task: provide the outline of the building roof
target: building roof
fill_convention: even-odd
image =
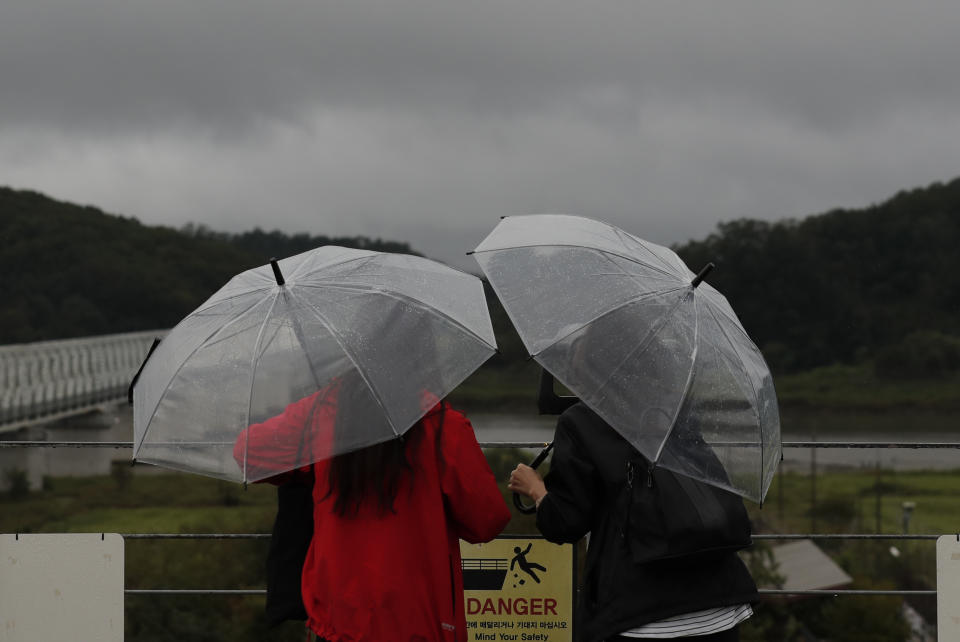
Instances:
[[[838,588],[850,584],[853,579],[811,540],[799,540],[771,548],[778,566],[777,573],[784,578],[783,590],[810,590]]]

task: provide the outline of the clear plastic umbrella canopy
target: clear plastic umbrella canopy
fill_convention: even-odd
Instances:
[[[134,460],[235,481],[251,481],[400,436],[495,352],[496,346],[480,279],[421,257],[325,246],[275,263],[239,274],[172,329],[148,359],[134,387]],[[286,427],[301,420],[303,429],[272,435],[271,450],[297,454],[274,467],[247,469],[242,434],[247,427],[283,415]],[[331,399],[338,415],[351,417],[348,427],[332,437]],[[304,439],[325,441],[323,448],[303,448]],[[326,435],[313,434],[325,425]]]
[[[581,217],[561,215],[536,215],[505,218],[473,252],[531,355],[652,462],[679,473],[719,486],[761,503],[780,459],[780,421],[772,377],[760,352],[748,336],[725,297],[691,271],[673,251],[638,238],[608,224]]]

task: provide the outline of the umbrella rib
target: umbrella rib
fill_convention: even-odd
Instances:
[[[222,331],[238,322],[249,314],[252,310],[265,300],[261,299],[252,304],[244,311],[223,325],[218,327],[203,340],[182,360],[180,365],[169,379],[163,392],[159,397],[155,406],[151,412],[150,417],[145,424],[144,433],[133,454],[133,460],[135,460],[140,448],[141,448],[148,432],[147,428],[155,415],[159,407],[163,397],[169,388],[170,383],[175,379],[186,363],[193,355],[206,345],[208,341]]]
[[[689,287],[690,286],[681,286],[667,290],[645,293],[632,298],[618,304],[614,307],[582,323],[536,352],[531,354],[533,358],[590,324],[604,317],[623,309],[624,307],[655,296],[664,296]]]
[[[689,393],[691,387],[697,359],[699,355],[699,313],[694,299],[694,348],[689,370],[682,395],[680,397],[669,428],[660,445],[654,459],[654,463],[659,462],[660,458],[665,447],[676,426],[677,419],[682,406]]]
[[[215,340],[211,337],[204,341],[204,347],[211,347],[223,342],[229,340],[245,331],[250,328],[245,327],[239,329],[235,332],[225,335],[217,336]]]
[[[638,277],[648,281],[668,282],[672,284],[676,283],[676,279],[660,279],[654,276],[640,275],[632,274],[621,270],[619,271],[609,271],[611,272],[596,271],[591,273],[592,276],[619,276]]]
[[[381,409],[395,436],[399,436],[400,434],[387,410],[377,389],[369,379],[354,357],[345,345],[330,323],[314,305],[298,296],[292,289],[290,294],[303,303],[306,307],[312,311],[318,320],[327,330],[356,369],[358,373],[370,390],[377,404]]]
[[[496,351],[496,346],[491,346],[489,342],[451,316],[436,308],[428,306],[414,297],[378,288],[340,282],[326,283],[319,285],[301,283],[296,286],[321,289],[326,288],[337,289],[355,292],[373,292],[407,303],[420,310],[433,314],[481,342]]]
[[[475,278],[477,276],[465,270],[441,263],[430,260],[420,256],[400,253],[386,252],[374,252],[371,256],[366,256],[356,257],[339,262],[325,265],[318,269],[343,265],[352,261],[367,259],[371,261],[378,259],[382,259],[388,261],[393,258],[398,258],[413,259],[418,262],[424,262],[434,264],[433,267],[446,271],[452,272]],[[317,280],[324,280],[328,278],[336,278],[342,275],[338,274],[329,276],[317,276],[310,273],[303,274]],[[298,271],[291,275],[291,279],[301,276],[298,267]],[[372,276],[377,274],[368,274],[364,276]],[[383,267],[391,267],[387,265]]]
[[[649,248],[647,247],[648,243],[639,238],[635,237],[616,227],[611,226],[614,231],[624,244],[626,247],[627,243],[623,239],[629,238],[635,241],[657,260],[665,269],[668,273],[671,266],[660,256]]]
[[[615,368],[611,369],[610,373],[605,380],[595,387],[588,396],[592,400],[594,392],[604,388],[623,364],[639,351],[646,348],[665,326],[668,318],[673,311],[682,303],[682,298],[674,303],[670,310],[662,316],[661,320],[656,325],[652,327],[639,343],[626,354],[620,361]]]
[[[718,327],[734,353],[740,360],[740,365],[745,366],[743,357],[724,326],[720,322],[711,306],[706,306],[707,311],[709,312],[716,322]],[[754,395],[754,400],[753,409],[759,425],[760,419],[759,414],[757,409],[759,404],[759,392],[751,379],[748,377],[751,389]],[[762,440],[761,447],[762,449]]]
[[[601,273],[598,275],[612,275],[617,274],[628,278],[639,286],[642,286],[641,279],[647,279],[654,280],[653,277],[643,277],[640,275],[634,274],[630,274],[615,262],[608,253],[602,252],[603,258],[609,263],[620,270],[618,273]],[[673,277],[670,280],[675,282],[675,277],[673,275],[667,274],[668,277]]]
[[[726,303],[726,307],[730,307],[729,303],[722,294],[714,289],[703,289],[701,293],[703,297],[713,304],[717,312],[721,313],[724,317],[734,324],[738,331],[749,340],[749,336],[743,328],[741,322],[731,308],[729,314],[720,303]],[[718,296],[721,300],[714,301]],[[703,288],[702,284],[700,287]]]
[[[249,428],[253,402],[253,390],[256,379],[256,373],[259,360],[260,346],[269,320],[279,298],[279,292],[283,289],[280,287],[274,297],[269,309],[265,315],[260,327],[254,347],[251,364],[250,389],[248,395],[248,406],[244,426]],[[248,460],[249,434],[245,431],[244,455],[243,460],[243,483],[247,484],[247,464]]]
[[[741,361],[741,366],[744,366],[743,358],[736,346],[729,335],[726,329],[720,321],[712,305],[705,305],[706,309],[714,319],[721,332],[733,351]],[[754,395],[754,403],[751,405],[758,424],[762,432],[762,426],[758,408],[759,404],[759,392],[751,379],[747,377]],[[764,441],[761,434],[760,442],[760,454],[759,465],[760,469],[759,478],[759,482],[761,486],[760,492],[762,493],[762,487],[764,475],[763,467],[764,445]],[[706,299],[707,303],[711,303],[709,299]],[[725,313],[724,318],[729,318]],[[747,336],[745,332],[743,336]],[[760,502],[762,506],[762,498]]]
[[[208,348],[233,338],[237,336],[249,328],[242,328],[231,334],[217,337],[216,341],[206,341],[204,345]],[[264,351],[275,340],[279,332],[279,327],[273,334],[269,340],[268,344],[264,347]]]
[[[306,343],[302,328],[299,323],[296,315],[291,315],[291,326],[295,335],[301,346],[309,369],[314,380],[316,386],[319,391],[321,388],[320,379],[317,374],[316,370],[310,356]],[[286,292],[290,293],[287,289]]]
[[[251,289],[231,295],[215,301],[206,306],[202,304],[189,316],[197,316],[213,307],[232,300],[238,298],[271,289],[275,283],[270,284],[264,284],[263,286],[251,287]]]
[[[191,314],[196,314],[224,302],[263,290],[269,290],[275,285],[275,281],[272,276],[268,277],[261,274],[256,270],[264,269],[268,266],[261,266],[247,271],[253,276],[264,279],[263,285],[250,285],[247,290],[216,301],[205,307],[200,307]],[[361,256],[351,258],[338,262],[322,266],[320,269],[340,265],[354,261],[365,259],[371,259],[375,256]],[[291,280],[299,276],[301,267],[298,265],[298,270],[288,276]]]
[[[561,247],[571,247],[584,249],[588,249],[605,254],[615,256],[650,269],[675,279],[681,278],[661,268],[634,257],[629,256],[622,253],[570,242],[572,243],[534,243],[494,248],[476,251],[474,251],[474,255],[479,254],[504,251],[508,250],[530,248]]]
[[[371,261],[379,255],[374,253],[361,256],[355,256],[331,263],[324,264],[313,269],[317,271],[337,266],[341,266],[351,262],[363,260]],[[307,276],[311,274],[310,270],[303,267],[308,261],[303,261],[289,277],[290,280],[298,279],[303,276]]]

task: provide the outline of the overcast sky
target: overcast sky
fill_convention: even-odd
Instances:
[[[899,190],[960,176],[960,3],[890,0],[823,2],[507,0],[342,0],[1,0],[0,5],[0,182],[159,224],[201,223],[225,232],[260,228],[331,235],[363,235],[406,241],[426,255],[474,269],[463,253],[477,245],[502,215],[554,212],[604,219],[649,240],[670,244],[708,235],[718,222],[742,217],[780,219],[881,202]]]

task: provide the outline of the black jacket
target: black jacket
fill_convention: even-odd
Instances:
[[[313,477],[294,470],[288,482],[277,486],[278,507],[266,561],[267,586],[265,610],[268,627],[274,627],[287,620],[307,620],[301,589],[301,579],[304,562],[313,533]]]
[[[636,450],[589,408],[579,402],[561,414],[557,425],[551,470],[544,480],[548,491],[537,511],[537,526],[546,539],[558,543],[574,543],[590,532],[583,589],[578,607],[577,637],[590,642],[603,639],[644,624],[673,616],[709,608],[753,602],[758,599],[756,586],[746,567],[734,551],[693,560],[677,559],[634,563],[629,540],[624,534],[623,499],[629,463],[639,456]]]

